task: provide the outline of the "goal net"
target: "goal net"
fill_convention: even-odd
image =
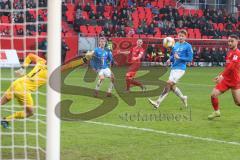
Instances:
[[[31,53],[45,59],[48,57],[49,60],[54,59],[47,54],[47,42],[52,45],[52,42],[48,42],[47,32],[48,28],[48,10],[49,5],[47,0],[5,0],[1,1],[0,16],[1,21],[0,26],[0,86],[1,96],[3,97],[8,89],[13,87],[13,82],[19,78],[15,75],[15,71],[23,64],[25,58]],[[8,120],[9,124],[9,128],[0,127],[0,160],[8,160],[12,159],[16,160],[21,159],[36,160],[49,159],[52,153],[46,153],[52,149],[48,143],[50,143],[49,139],[51,138],[51,132],[47,131],[48,125],[47,121],[51,121],[52,118],[47,118],[47,115],[51,115],[54,113],[47,113],[53,111],[49,109],[47,99],[49,99],[46,93],[51,92],[47,85],[44,85],[35,91],[30,93],[33,101],[33,115],[26,118],[16,118],[16,116]],[[15,89],[11,89],[11,95],[12,99],[8,102],[0,105],[0,117],[2,122],[6,117],[20,111],[25,111],[25,104],[28,102],[23,101],[19,103],[20,99],[17,95]],[[26,74],[30,72],[36,65],[36,63],[31,63],[26,70]],[[53,5],[60,4],[55,0],[50,1]],[[26,88],[26,92],[22,92],[24,98],[28,97],[24,94],[28,92]],[[56,47],[60,48],[58,44],[57,42]],[[53,65],[51,69],[55,69]],[[60,49],[58,53],[60,55]],[[60,15],[55,17],[60,17]]]

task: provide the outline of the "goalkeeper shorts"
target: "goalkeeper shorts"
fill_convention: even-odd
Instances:
[[[5,93],[5,95],[8,100],[13,100],[11,99],[16,98],[18,100],[19,104],[29,107],[33,107],[34,106],[33,99],[31,95],[31,91],[30,93],[23,84],[16,81],[15,80],[7,90]]]

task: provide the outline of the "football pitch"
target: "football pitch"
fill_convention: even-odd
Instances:
[[[188,68],[185,75],[181,80],[178,85],[184,94],[188,96],[189,109],[180,109],[182,104],[179,98],[175,94],[171,93],[157,110],[153,109],[147,99],[149,96],[154,99],[158,97],[155,93],[148,94],[149,90],[153,90],[157,86],[149,84],[161,83],[160,79],[166,81],[169,75],[169,69],[156,83],[155,78],[147,77],[148,84],[146,93],[141,93],[137,87],[132,89],[139,92],[125,94],[121,92],[125,89],[120,87],[113,92],[113,97],[106,97],[104,93],[100,94],[100,98],[95,98],[88,95],[93,94],[90,89],[95,89],[95,82],[94,76],[85,77],[86,68],[79,68],[70,73],[65,80],[65,84],[75,86],[77,91],[78,87],[84,87],[85,93],[79,95],[63,94],[62,100],[72,100],[70,112],[74,114],[76,118],[69,120],[63,120],[61,124],[61,159],[64,160],[177,160],[204,160],[208,159],[213,160],[238,160],[240,156],[240,134],[239,119],[240,109],[234,104],[230,91],[220,97],[221,117],[210,122],[207,117],[212,111],[210,100],[210,94],[214,84],[211,80],[224,69],[222,68],[212,68]],[[114,106],[112,110],[96,118],[85,121],[81,121],[76,115],[93,110],[101,104],[106,99],[108,99],[108,105]],[[9,77],[9,71],[3,68],[1,78],[5,77]],[[101,88],[102,92],[107,90],[109,80],[106,80]],[[2,82],[1,88],[3,92],[11,82]],[[22,130],[21,122],[16,122],[15,126],[15,130]],[[2,137],[1,144],[11,142],[11,138],[7,139]],[[124,84],[124,78],[116,78],[116,83]],[[39,97],[39,104],[45,105],[44,97]],[[139,71],[139,77],[147,73],[144,71]],[[34,144],[36,139],[29,139],[28,142]],[[28,129],[34,128],[34,124],[30,124]],[[136,103],[132,103],[132,98],[136,99]],[[121,73],[116,71],[115,76],[117,75]],[[9,132],[2,129],[1,132]],[[44,126],[41,126],[42,130],[44,131]],[[41,91],[45,91],[44,87]]]

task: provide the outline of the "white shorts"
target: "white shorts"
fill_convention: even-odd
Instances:
[[[104,76],[106,78],[110,78],[112,74],[111,70],[109,69],[111,68],[106,68],[104,69],[100,69],[98,72],[98,76]]]
[[[169,78],[169,80],[175,83],[177,83],[181,78],[184,74],[186,72],[184,70],[174,69],[175,70],[171,70]]]

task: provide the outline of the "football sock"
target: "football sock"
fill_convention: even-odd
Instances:
[[[126,78],[126,90],[130,90],[131,83],[131,79],[127,77]]]
[[[173,91],[177,96],[183,100],[184,97],[181,91],[177,86]]]
[[[108,90],[108,93],[111,93],[113,89],[114,85],[113,82],[110,82]]]
[[[131,81],[132,86],[133,85],[138,86],[142,86],[142,83],[133,79]]]
[[[166,86],[163,91],[162,93],[159,97],[157,101],[157,103],[159,103],[160,104],[168,95],[170,91],[170,87],[168,86]]]
[[[215,111],[219,110],[219,103],[218,98],[216,98],[212,96],[211,99],[212,104],[213,108]]]
[[[97,90],[97,92],[100,88],[102,84],[102,80],[99,79],[97,82],[95,90]]]
[[[14,113],[13,114],[6,117],[7,122],[8,121],[11,121],[13,119],[22,119],[26,117],[26,113],[23,111],[19,111]]]

